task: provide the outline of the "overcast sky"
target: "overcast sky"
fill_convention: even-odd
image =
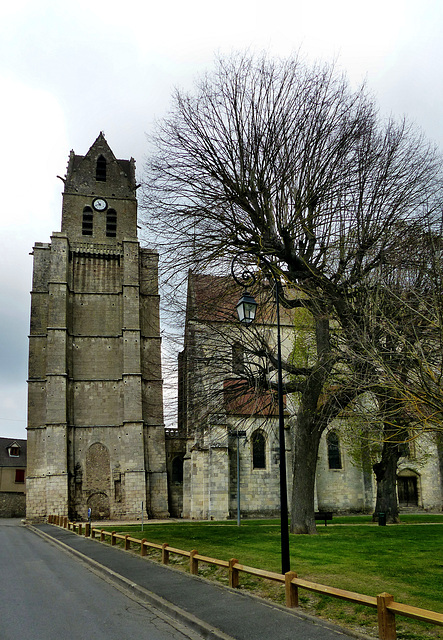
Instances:
[[[133,0],[75,0],[69,4],[53,0],[13,0],[0,8],[0,85],[2,93],[0,127],[1,223],[0,246],[0,437],[26,438],[26,380],[32,259],[29,254],[35,242],[49,242],[52,231],[60,231],[61,196],[62,184],[55,176],[65,174],[70,149],[83,156],[102,130],[117,158],[135,158],[140,176],[147,150],[145,134],[152,129],[153,121],[165,114],[173,87],[191,88],[194,77],[212,66],[215,55],[241,50],[264,51],[283,57],[299,50],[308,60],[337,61],[355,85],[365,79],[385,114],[406,115],[419,125],[428,137],[443,147],[443,88],[441,68],[443,57],[443,2],[439,0],[374,0],[370,3],[341,0],[298,1],[228,0],[218,4],[200,0],[157,2]]]

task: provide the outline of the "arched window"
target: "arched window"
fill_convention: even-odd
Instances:
[[[117,223],[117,212],[113,209],[108,209],[106,216],[106,237],[116,237]]]
[[[340,451],[339,439],[337,433],[334,431],[330,431],[327,436],[328,457],[329,469],[341,469],[342,467]]]
[[[232,345],[232,365],[233,373],[241,376],[244,372],[244,353],[243,346],[237,342]]]
[[[96,180],[98,181],[102,181],[102,182],[106,181],[106,171],[107,165],[106,160],[103,155],[100,155],[97,160],[96,169]]]
[[[82,231],[82,235],[89,236],[93,236],[93,212],[91,207],[87,206],[83,208]]]
[[[266,443],[264,434],[258,430],[253,433],[251,438],[252,442],[252,447],[253,469],[266,469]]]
[[[172,461],[172,470],[171,479],[173,483],[183,483],[183,458],[177,455]]]

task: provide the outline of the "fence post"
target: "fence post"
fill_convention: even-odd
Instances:
[[[197,549],[193,549],[190,553],[190,573],[193,575],[198,575],[198,560],[194,558],[198,553]]]
[[[130,549],[129,533],[125,535],[124,550],[126,551]]]
[[[147,540],[144,537],[141,541],[140,545],[140,552],[141,556],[146,556],[146,548],[145,544]]]
[[[89,537],[90,535],[90,526],[89,522],[85,524],[85,537]]]
[[[239,584],[239,571],[233,566],[238,563],[238,559],[233,558],[229,560],[229,586],[232,588],[238,588]]]
[[[167,551],[168,543],[163,543],[162,546],[162,564],[168,565],[169,563],[169,552]]]
[[[68,528],[68,518],[66,515],[63,520],[63,528]]]
[[[112,532],[111,533],[111,546],[115,546],[116,544],[116,538],[115,536],[116,532],[114,531]]]
[[[83,527],[82,523],[79,523],[78,528],[78,534],[81,536],[82,535]]]
[[[394,601],[394,597],[390,594],[383,592],[377,596],[377,604],[378,622],[379,636],[380,640],[396,640],[396,629],[395,616],[387,607],[390,603]]]
[[[289,608],[295,608],[299,606],[298,597],[298,586],[292,583],[292,579],[297,578],[297,573],[290,571],[285,574],[285,590],[286,606]]]

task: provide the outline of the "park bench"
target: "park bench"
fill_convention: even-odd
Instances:
[[[333,516],[332,512],[329,512],[322,511],[318,512],[315,512],[315,520],[323,520],[325,525],[326,527],[327,525],[327,521],[332,521]]]

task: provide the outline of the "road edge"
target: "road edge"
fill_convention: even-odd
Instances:
[[[135,583],[54,537],[36,528],[28,522],[23,522],[24,526],[33,532],[84,562],[91,570],[99,576],[110,581],[129,595],[134,594],[139,598],[155,607],[165,615],[200,634],[204,640],[237,640],[217,628],[203,621],[197,617],[149,590]],[[310,621],[314,624],[319,625],[357,640],[375,640],[377,636],[371,636],[352,629],[345,628],[327,620],[313,616],[300,610],[288,609],[277,604],[266,601],[254,594],[242,592],[241,596],[259,600],[270,607],[281,609],[284,613]],[[202,576],[195,579],[205,580]],[[170,570],[176,570],[170,567],[164,567]]]
[[[160,596],[131,581],[86,555],[44,532],[36,528],[27,522],[24,526],[37,535],[51,543],[59,547],[64,551],[76,557],[91,568],[95,574],[110,581],[129,595],[134,594],[138,598],[147,603],[153,606],[172,620],[177,621],[196,632],[205,640],[236,640],[233,637],[226,634],[215,627],[206,623],[190,613],[171,603]]]

